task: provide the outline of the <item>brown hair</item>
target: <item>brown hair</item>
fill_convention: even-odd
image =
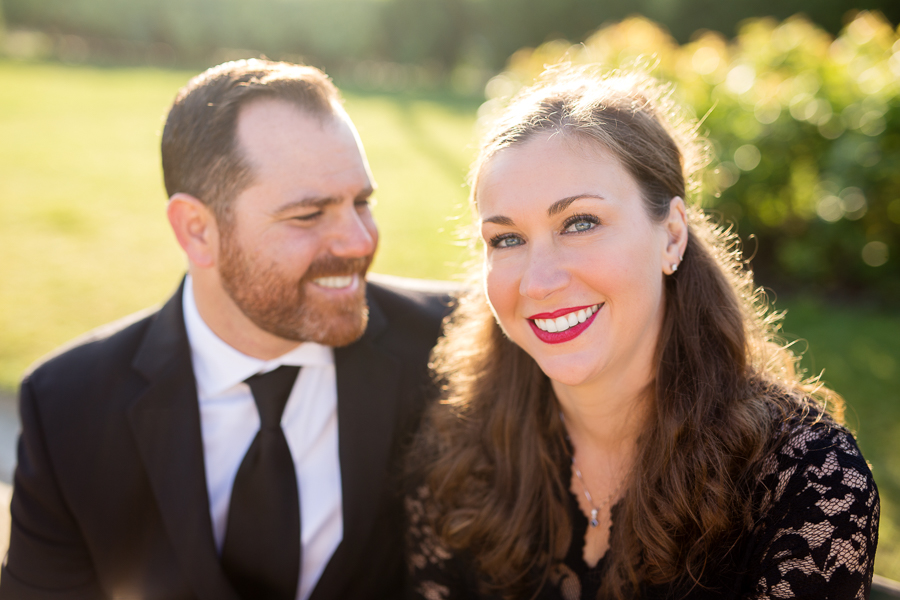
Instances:
[[[254,59],[226,63],[213,67],[191,79],[178,93],[169,112],[162,137],[162,163],[166,190],[169,196],[180,192],[192,195],[211,208],[220,222],[228,222],[230,201],[252,181],[253,173],[243,158],[235,138],[237,121],[242,107],[255,100],[267,98],[287,101],[312,114],[323,118],[332,114],[341,100],[338,90],[323,72],[313,67]]]
[[[777,442],[774,421],[796,411],[820,410],[795,372],[793,354],[773,341],[773,323],[731,236],[715,226],[697,209],[690,209],[688,245],[676,274],[666,277],[664,319],[656,352],[657,362],[652,413],[639,441],[639,454],[619,510],[607,557],[601,597],[631,598],[643,583],[696,582],[715,560],[717,545],[726,544],[752,519],[751,488],[761,461]],[[553,564],[564,557],[571,541],[566,481],[560,481],[569,453],[550,382],[530,356],[504,336],[490,311],[480,284],[461,303],[434,354],[434,370],[443,387],[443,401],[431,410],[415,456],[423,467],[440,516],[435,525],[444,543],[473,557],[485,589],[508,597],[530,596],[548,580]],[[671,101],[669,91],[641,74],[600,77],[587,70],[562,69],[516,96],[490,132],[473,167],[473,204],[480,169],[497,153],[548,130],[595,143],[613,153],[640,185],[650,218],[662,221],[674,196],[687,197],[693,174],[704,164],[706,151],[690,122]]]

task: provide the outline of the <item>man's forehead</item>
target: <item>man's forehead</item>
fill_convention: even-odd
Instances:
[[[247,103],[239,110],[236,128],[236,136],[239,141],[251,143],[258,137],[279,138],[289,134],[309,134],[333,130],[338,131],[345,122],[346,114],[339,106],[340,112],[326,112],[314,111],[287,100],[275,98],[260,98]]]
[[[351,162],[364,161],[361,146],[354,128],[344,112],[318,115],[283,100],[267,100],[253,102],[242,109],[238,119],[236,135],[237,150],[253,168],[279,161],[313,165],[326,161],[338,159]]]
[[[264,99],[246,105],[239,116],[236,140],[242,159],[252,172],[253,182],[250,186],[262,185],[289,196],[285,201],[301,199],[307,197],[355,197],[364,189],[374,187],[371,174],[355,129],[343,109],[337,106],[334,113],[320,116],[284,100]]]

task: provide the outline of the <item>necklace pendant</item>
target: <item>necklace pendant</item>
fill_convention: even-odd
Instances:
[[[598,509],[594,507],[591,511],[591,516],[590,523],[591,527],[596,527],[599,525],[598,514]]]

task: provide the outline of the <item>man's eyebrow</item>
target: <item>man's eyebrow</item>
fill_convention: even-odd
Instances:
[[[355,199],[357,200],[370,198],[376,191],[377,185],[373,185],[365,188],[358,193]]]
[[[279,215],[298,209],[304,209],[315,208],[320,209],[331,205],[340,204],[343,199],[331,196],[318,197],[312,196],[288,202],[275,209],[274,214]],[[362,190],[354,197],[354,201],[370,197],[374,192],[374,188],[367,187]]]
[[[604,197],[594,194],[584,193],[564,198],[553,203],[548,209],[547,214],[551,217],[563,211],[567,208],[574,202],[581,199],[590,198],[594,199],[605,200]]]

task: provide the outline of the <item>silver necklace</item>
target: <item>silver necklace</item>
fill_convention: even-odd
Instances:
[[[573,470],[583,490],[584,495],[591,507],[589,524],[592,528],[596,528],[599,524],[599,513],[608,506],[614,496],[618,495],[624,479],[620,480],[616,488],[608,495],[600,506],[595,505],[592,496],[576,463],[574,451],[571,457]],[[560,410],[559,414],[561,421],[565,423],[564,416]],[[567,432],[566,436],[571,445],[571,440]]]
[[[586,499],[591,507],[590,526],[596,528],[599,524],[599,513],[609,505],[613,497],[617,495],[622,485],[622,481],[620,481],[615,490],[606,497],[600,506],[595,505],[591,494],[584,480],[581,471],[576,465],[574,454],[571,457],[573,469],[582,487]]]

